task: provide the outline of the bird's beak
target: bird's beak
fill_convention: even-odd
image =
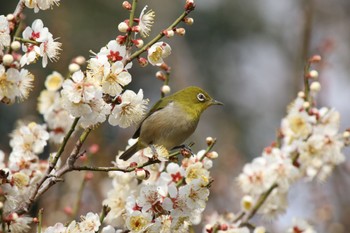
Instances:
[[[221,102],[213,99],[211,101],[211,105],[225,105]]]

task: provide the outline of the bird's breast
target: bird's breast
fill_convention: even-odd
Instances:
[[[181,144],[194,132],[196,128],[198,123],[198,119],[193,119],[190,114],[186,113],[182,108],[175,103],[169,103],[166,107],[155,112],[146,118],[142,124],[140,134],[140,140],[145,143],[149,144],[153,144],[162,145],[168,149],[170,149]]]

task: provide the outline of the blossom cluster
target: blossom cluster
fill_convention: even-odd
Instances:
[[[212,158],[211,154],[216,154],[216,152],[207,152],[203,150],[188,158],[184,158],[180,164],[171,162],[148,166],[143,168],[136,168],[135,173],[113,172],[108,173],[113,180],[113,188],[108,192],[107,197],[102,204],[109,206],[110,211],[107,215],[105,221],[112,226],[121,229],[126,229],[132,232],[188,232],[191,225],[199,223],[209,195],[209,187],[211,180],[209,170],[212,166]],[[117,159],[118,167],[123,166],[137,166],[135,162],[127,163]],[[140,151],[136,157],[145,158],[149,157],[143,155],[144,151]],[[141,183],[139,179],[143,179]]]
[[[34,77],[27,69],[21,68],[25,65],[27,65],[36,61],[38,57],[42,57],[42,64],[45,68],[49,60],[57,60],[61,44],[53,39],[53,35],[49,31],[47,27],[44,27],[43,22],[39,19],[34,21],[31,27],[26,27],[22,34],[22,38],[17,40],[10,36],[16,33],[14,32],[17,22],[15,16],[10,14],[6,17],[3,15],[0,16],[0,56],[2,63],[0,63],[0,101],[8,104],[20,100],[26,99],[32,89]],[[22,46],[23,55],[19,51]],[[23,42],[21,47],[21,44],[18,40]]]
[[[48,163],[46,162],[40,161],[38,155],[43,152],[49,138],[49,134],[46,130],[46,126],[32,122],[28,124],[20,124],[11,134],[10,145],[12,149],[7,162],[5,164],[5,157],[4,152],[0,151],[0,166],[1,170],[0,174],[1,178],[0,188],[1,192],[1,196],[3,196],[5,201],[1,202],[4,219],[9,223],[9,229],[13,232],[23,232],[29,230],[29,225],[32,221],[32,218],[25,215],[19,216],[12,211],[20,207],[29,200],[35,189],[36,185],[43,175],[48,167]]]

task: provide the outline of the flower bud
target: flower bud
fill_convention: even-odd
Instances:
[[[71,63],[68,68],[70,73],[73,73],[80,70],[80,66],[79,65],[75,63]]]
[[[176,28],[176,31],[175,32],[179,35],[181,36],[185,35],[186,31],[184,28]]]
[[[84,56],[76,56],[78,57],[74,58],[73,62],[78,64],[79,65],[84,65],[86,61],[86,60]]]
[[[299,92],[298,93],[298,97],[300,98],[304,98],[305,97],[305,93],[301,91]]]
[[[194,10],[195,6],[194,0],[186,0],[185,6],[185,10],[191,11]]]
[[[170,86],[166,85],[163,85],[161,88],[161,92],[164,94],[169,94],[171,90]]]
[[[89,147],[89,152],[92,154],[96,154],[99,150],[99,145],[95,143],[93,144]]]
[[[253,206],[253,198],[249,195],[245,195],[241,200],[241,208],[245,211],[249,211]]]
[[[0,210],[3,209],[3,205],[4,206],[3,202],[0,202]]]
[[[123,45],[126,41],[127,36],[123,36],[119,35],[120,36],[117,36],[116,40],[118,44]]]
[[[68,206],[64,207],[64,210],[63,210],[66,215],[71,216],[73,214],[73,210],[72,207]]]
[[[127,32],[129,30],[129,26],[124,22],[120,22],[122,23],[119,23],[118,28],[119,31],[123,33]]]
[[[125,1],[122,3],[122,7],[127,10],[131,10],[132,9],[132,5],[127,1]]]
[[[343,134],[343,138],[345,138],[346,139],[350,137],[350,132],[348,131],[344,131]]]
[[[169,38],[174,36],[174,31],[172,30],[164,30],[163,32],[165,36]]]
[[[138,24],[137,26],[133,26],[131,30],[133,31],[131,32],[140,32],[140,27]]]
[[[11,44],[11,49],[15,51],[18,51],[21,47],[21,43],[18,41],[13,41]]]
[[[303,108],[306,109],[310,107],[310,103],[308,102],[304,102],[303,104]]]
[[[315,55],[313,56],[309,59],[310,64],[311,63],[313,63],[320,62],[322,58],[321,57],[320,55]]]
[[[132,40],[135,45],[137,48],[141,48],[144,44],[144,41],[141,39],[135,39],[137,40]]]
[[[139,63],[141,67],[144,67],[148,65],[148,60],[147,59],[143,57],[139,57],[138,60]]]
[[[137,168],[139,169],[135,169],[136,178],[140,180],[147,180],[150,176],[150,175],[149,171],[146,170],[142,168]]]
[[[206,156],[211,159],[215,159],[218,158],[219,155],[218,154],[216,151],[213,151],[208,153],[207,152]]]
[[[166,79],[166,78],[165,74],[161,71],[157,71],[156,74],[156,78],[162,81],[165,81]]]
[[[194,23],[194,19],[189,17],[185,17],[187,18],[184,18],[184,22],[188,25],[192,25]]]
[[[14,60],[13,56],[10,54],[5,54],[3,57],[3,63],[6,67],[7,66],[11,65]]]
[[[8,14],[6,17],[6,18],[8,21],[12,21],[14,19],[14,15],[12,14]]]
[[[130,168],[137,167],[138,164],[135,162],[132,162],[132,164],[131,162],[129,166]]]
[[[310,90],[314,92],[319,92],[321,89],[321,84],[320,83],[316,81],[317,82],[313,82],[310,86]]]
[[[87,181],[92,180],[94,176],[92,172],[87,172],[84,177],[85,180]]]
[[[262,226],[257,227],[255,228],[253,233],[266,233],[266,229]]]
[[[212,144],[214,141],[215,140],[211,137],[207,137],[206,140],[206,142],[208,146],[212,145]]]
[[[317,71],[316,70],[312,70],[308,73],[308,77],[314,79],[318,78],[318,76],[319,76]]]

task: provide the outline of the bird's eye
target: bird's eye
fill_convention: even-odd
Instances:
[[[206,99],[205,95],[203,93],[199,93],[197,96],[197,99],[201,102],[205,101]]]

